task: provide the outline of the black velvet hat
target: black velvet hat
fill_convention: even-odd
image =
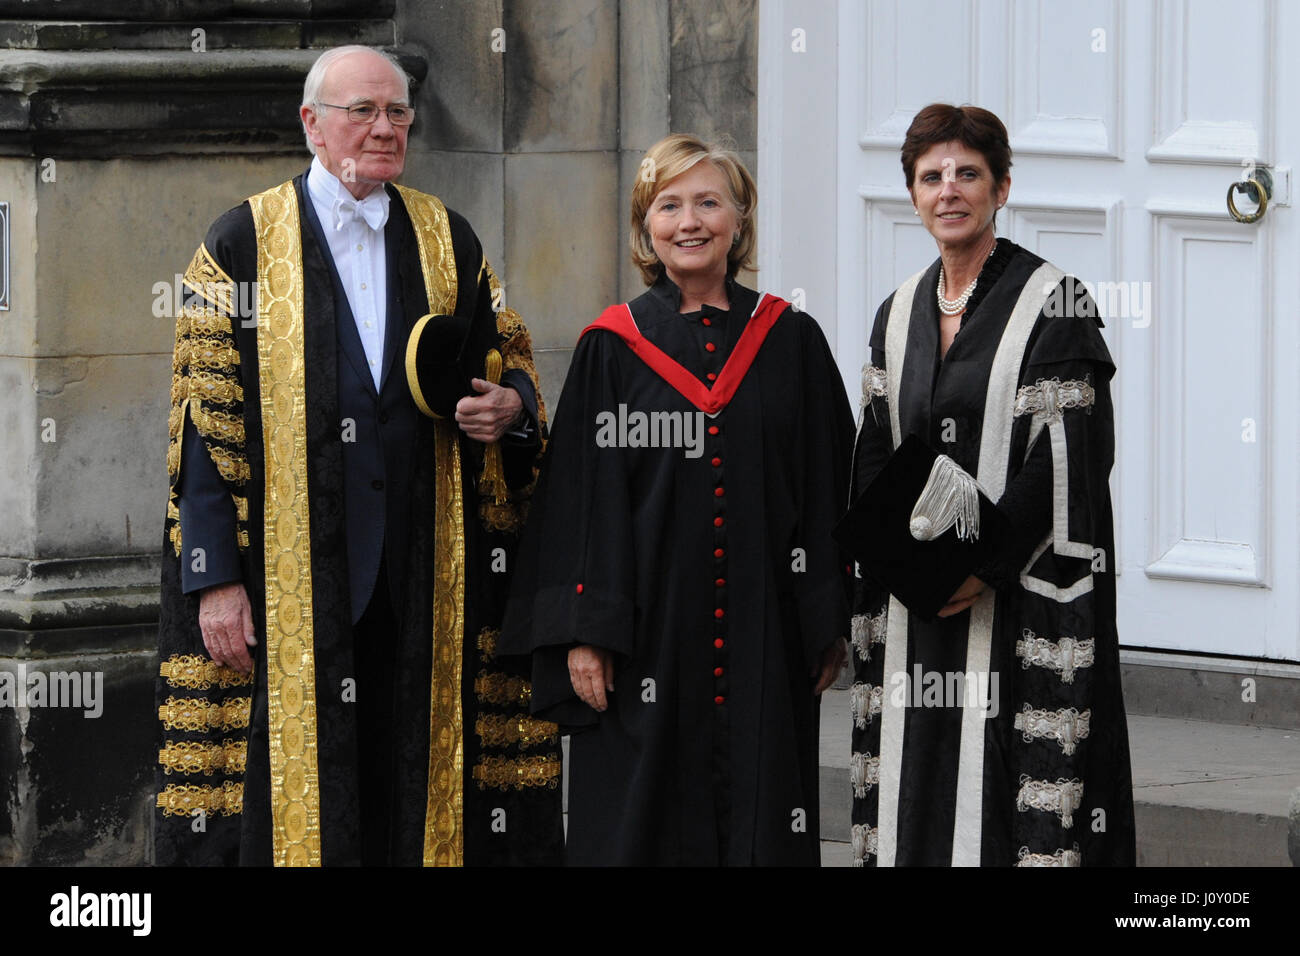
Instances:
[[[496,346],[497,336],[486,276],[480,282],[480,300],[488,293],[487,303],[481,302],[472,315],[426,315],[417,321],[408,340],[406,352],[407,379],[415,403],[424,414],[437,418],[452,418],[459,399],[476,393],[471,384],[472,378],[488,378],[486,363],[488,353]]]
[[[939,455],[914,434],[906,438],[871,484],[859,495],[832,534],[859,562],[863,575],[892,594],[913,613],[932,621],[967,577],[992,559],[1007,534],[1008,520],[967,474],[948,457]]]

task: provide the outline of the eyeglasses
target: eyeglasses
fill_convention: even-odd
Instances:
[[[358,125],[370,125],[376,121],[381,111],[379,107],[373,104],[359,104],[351,106],[346,106],[317,102],[315,106],[320,106],[345,110],[351,122]],[[413,121],[415,111],[413,107],[405,105],[390,105],[384,109],[392,126],[409,126]]]

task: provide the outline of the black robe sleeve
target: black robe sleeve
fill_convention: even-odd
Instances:
[[[619,350],[627,350],[611,332],[593,331],[579,340],[562,392],[520,552],[519,569],[500,638],[503,653],[533,654],[532,712],[568,726],[593,724],[598,714],[575,696],[568,673],[567,654],[578,643],[602,647],[625,657],[631,654],[634,629],[635,585],[631,497],[623,457],[616,448],[599,449],[592,438],[597,412],[618,407]]]

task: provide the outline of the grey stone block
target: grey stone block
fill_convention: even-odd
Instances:
[[[620,149],[643,153],[651,145],[669,133],[669,75],[670,51],[669,7],[666,3],[640,0],[619,0],[619,51]]]
[[[1138,842],[1137,866],[1142,867],[1165,867],[1174,866],[1207,867],[1244,866],[1251,867],[1288,865],[1286,850],[1286,818],[1259,813],[1242,813],[1193,807],[1149,804],[1139,802],[1134,805]]]
[[[852,787],[847,768],[820,766],[819,771],[820,809],[820,837],[824,840],[848,842],[851,832]]]
[[[507,151],[613,150],[618,146],[618,0],[571,0],[562,4],[539,0],[514,0],[505,6],[508,43],[505,59],[506,98],[504,143]]]
[[[539,349],[534,348],[534,358],[549,420],[553,420],[558,409],[563,387],[568,373],[573,353],[573,348]]]
[[[437,0],[433,2],[402,3],[395,18],[403,45],[426,54],[429,72],[416,97],[417,119],[411,133],[411,146],[423,151],[448,150],[499,152],[502,148],[502,114],[504,99],[505,57],[511,54],[511,36],[507,35],[506,53],[493,52],[493,31],[505,26],[500,0],[470,3],[459,0]]]
[[[55,440],[34,443],[27,473],[19,478],[31,491],[26,512],[15,516],[20,525],[31,523],[36,529],[30,550],[16,553],[50,558],[156,552],[160,548],[167,482],[165,464],[171,359],[166,353],[149,355],[0,360],[0,370],[12,363],[25,363],[35,371],[25,381],[37,393],[33,417],[20,425],[39,434],[48,422]]]
[[[755,149],[757,140],[757,37],[758,21],[756,0],[723,0],[705,5],[691,0],[670,0],[671,43],[670,124],[674,132],[692,132],[707,140],[729,137],[738,149]]]
[[[507,226],[506,233],[506,260],[509,266],[510,302],[526,317],[535,348],[571,348],[580,330],[595,319],[604,308],[615,302],[618,248],[615,208],[611,200],[617,189],[617,170],[613,153],[534,153],[507,156],[505,166]]]

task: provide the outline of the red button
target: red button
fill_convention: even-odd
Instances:
[[[715,586],[720,588],[725,586],[726,584],[725,578],[719,578],[715,580]]]
[[[707,351],[711,353],[716,351],[716,347],[712,342],[706,343],[705,347]]]
[[[718,426],[714,425],[715,426],[709,426],[708,431],[709,435],[716,435],[720,432]]]
[[[714,550],[714,558],[722,558],[725,553],[724,549],[720,548]]]
[[[714,614],[716,619],[722,619],[725,613],[722,608],[716,608]]]
[[[713,672],[715,677],[721,677],[724,672],[722,667],[716,667]]]
[[[707,326],[711,326],[711,320],[705,316],[701,321],[703,325]]]
[[[715,373],[707,373],[707,379],[710,381],[715,381],[717,377]]]
[[[719,695],[715,697],[715,704],[720,705],[724,703],[725,699],[724,697]]]
[[[583,594],[583,584],[580,583],[576,585],[576,594]]]
[[[715,490],[715,497],[723,497],[725,493],[725,490],[723,486],[718,486]]]
[[[714,641],[714,647],[720,649],[724,647],[724,640],[720,638],[716,638]]]
[[[719,457],[714,457],[711,461],[711,465],[714,467],[720,467],[722,463],[722,459]]]
[[[713,522],[715,527],[722,527],[724,523],[724,518],[720,517],[715,517]]]

